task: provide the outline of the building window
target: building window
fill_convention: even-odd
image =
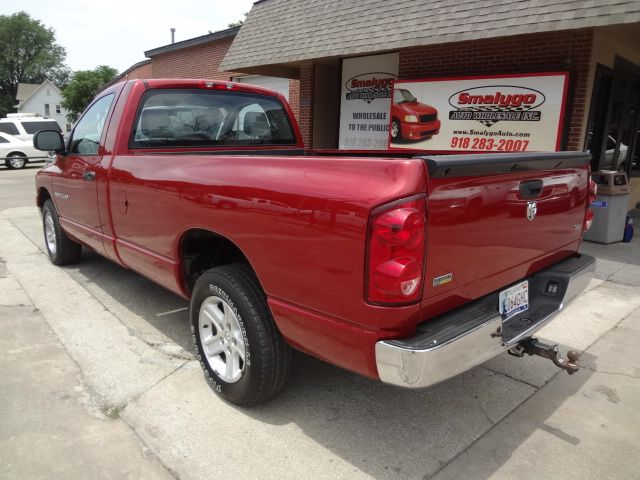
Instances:
[[[61,107],[60,105],[56,105],[55,110],[56,114],[61,114]]]
[[[586,150],[592,154],[592,169],[597,170],[615,170],[626,173],[630,176],[640,176],[640,113],[640,68],[621,59],[616,59],[616,64],[614,69],[598,64],[596,70],[589,118],[586,135]]]
[[[44,104],[44,114],[45,116],[49,116],[50,114],[50,105],[48,104]]]

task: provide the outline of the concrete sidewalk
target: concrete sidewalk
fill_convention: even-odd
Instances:
[[[54,268],[42,252],[40,219],[34,207],[9,208],[0,213],[0,344],[5,353],[0,362],[0,478],[241,478],[512,479],[536,479],[551,475],[566,479],[634,479],[640,470],[640,362],[635,352],[640,336],[640,237],[630,245],[600,246],[586,243],[584,249],[600,258],[597,275],[586,293],[543,330],[540,337],[583,350],[582,370],[571,377],[541,358],[516,359],[505,354],[467,373],[424,391],[406,391],[359,377],[303,355],[296,355],[296,369],[290,387],[272,403],[248,411],[222,402],[209,389],[196,362],[191,359],[186,303],[135,274],[88,253],[77,267]]]
[[[0,447],[0,477],[4,479],[143,479],[168,479],[173,477],[127,425],[113,412],[96,403],[92,386],[85,381],[82,369],[67,352],[60,340],[13,275],[8,272],[4,264],[0,263],[0,349],[4,353],[0,358]]]

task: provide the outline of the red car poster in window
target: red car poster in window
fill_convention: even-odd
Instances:
[[[434,152],[476,152],[555,151],[560,149],[568,76],[565,72],[529,74],[394,81],[389,130],[389,148],[394,149],[407,149]]]

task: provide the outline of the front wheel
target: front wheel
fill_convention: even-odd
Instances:
[[[190,305],[190,313],[192,336],[198,360],[212,389],[229,402],[242,406],[251,406],[267,401],[281,391],[287,383],[291,369],[291,350],[284,341],[274,322],[266,302],[266,298],[254,274],[248,266],[241,264],[232,264],[214,268],[203,273],[198,279],[194,287]]]
[[[68,237],[61,227],[56,209],[51,200],[45,200],[42,210],[43,226],[45,240],[45,244],[50,261],[55,265],[60,266],[75,263],[80,259],[81,253],[81,245]]]
[[[25,167],[27,163],[27,157],[19,153],[11,153],[5,160],[5,164],[7,168],[12,169],[21,169]]]
[[[393,141],[397,141],[400,140],[401,136],[401,130],[400,123],[397,119],[393,119],[391,126],[391,137]]]

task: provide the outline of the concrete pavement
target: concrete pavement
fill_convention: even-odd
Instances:
[[[588,291],[542,331],[541,337],[583,350],[582,370],[571,377],[540,358],[517,359],[503,355],[467,373],[424,391],[407,391],[368,380],[299,354],[291,386],[272,403],[248,411],[222,402],[209,389],[196,362],[192,360],[186,308],[188,302],[93,254],[84,252],[81,264],[63,269],[52,266],[44,255],[39,215],[31,205],[34,171],[0,171],[0,346],[5,354],[0,360],[0,476],[4,478],[343,478],[530,479],[553,475],[566,479],[633,479],[640,470],[640,414],[637,409],[640,392],[640,363],[635,352],[640,336],[640,235],[630,245],[600,246],[586,243],[584,249],[600,258],[597,274]]]

